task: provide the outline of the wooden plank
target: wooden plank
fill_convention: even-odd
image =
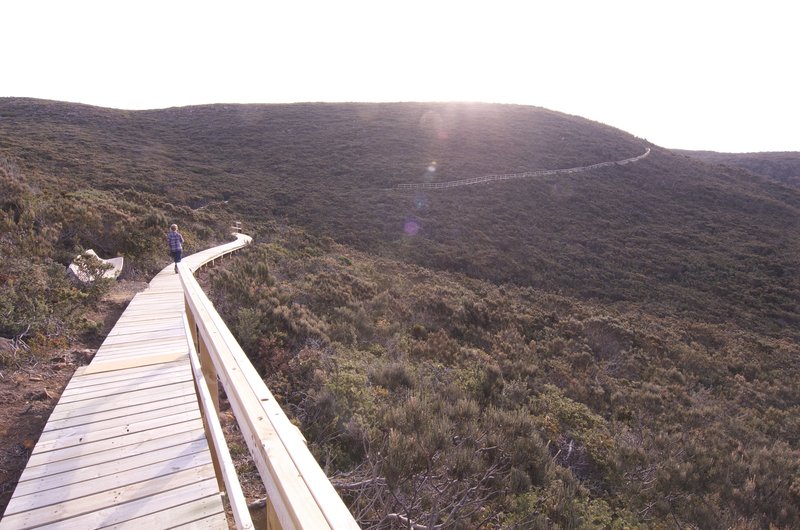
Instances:
[[[123,438],[133,433],[138,433],[159,427],[175,424],[200,418],[199,410],[174,414],[157,418],[97,431],[72,433],[69,438],[55,437],[49,437],[44,440],[40,439],[33,451],[50,451],[54,449],[80,445],[92,442],[114,438]],[[120,444],[126,444],[123,439]]]
[[[151,289],[163,289],[174,288],[176,276],[173,269],[168,271],[165,270],[160,272],[151,280],[149,285]]]
[[[128,416],[116,417],[93,422],[86,425],[80,424],[54,430],[45,430],[39,438],[39,443],[53,440],[57,440],[64,445],[80,443],[87,433],[93,434],[108,431],[113,431],[123,435],[127,432],[130,426],[164,417],[167,412],[170,416],[191,413],[199,410],[196,402],[185,404],[175,405],[162,410],[149,410]]]
[[[175,274],[172,270],[172,276],[161,274],[155,276],[154,279],[161,280],[156,283],[150,282],[149,288],[137,294],[145,294],[153,292],[157,292],[167,290],[171,290],[179,292],[180,284],[176,288],[175,279]]]
[[[60,461],[79,458],[105,451],[127,451],[134,450],[139,445],[174,436],[179,436],[187,432],[205,428],[198,414],[197,417],[188,419],[182,422],[163,425],[117,437],[105,438],[97,440],[88,440],[78,446],[60,447],[56,445],[49,448],[37,445],[28,461],[28,467],[41,466]]]
[[[145,318],[147,315],[131,315],[130,318],[122,319],[118,320],[119,329],[115,327],[113,336],[110,332],[106,339],[129,335],[136,333],[147,332],[151,331],[156,332],[171,329],[179,329],[179,323],[176,316],[180,316],[181,312],[177,311],[170,315],[156,315],[156,318]]]
[[[157,331],[164,329],[170,329],[181,325],[180,317],[163,318],[132,317],[128,319],[118,321],[114,328],[109,332],[108,337],[115,337],[129,334],[139,332],[142,326]]]
[[[187,339],[178,337],[164,338],[159,341],[146,339],[114,344],[105,345],[101,345],[94,358],[102,358],[129,355],[138,355],[161,354],[169,352],[177,351],[183,348]]]
[[[147,302],[148,301],[161,301],[180,298],[182,294],[180,290],[180,286],[178,283],[177,287],[173,284],[164,284],[164,287],[156,287],[144,292],[138,294],[131,300],[130,304]]]
[[[183,297],[182,293],[178,292],[173,293],[153,294],[142,296],[137,296],[133,298],[126,308],[125,312],[134,309],[146,308],[153,309],[158,309],[165,306],[170,306],[179,302]]]
[[[191,381],[182,381],[177,383],[170,383],[145,391],[126,392],[108,396],[96,396],[90,399],[72,401],[54,409],[50,417],[50,422],[67,420],[82,421],[100,414],[113,413],[118,410],[123,414],[134,411],[134,407],[162,408],[165,401],[193,395]]]
[[[61,400],[65,403],[82,400],[90,399],[103,396],[110,396],[143,389],[164,386],[190,380],[193,380],[191,371],[187,368],[184,372],[171,372],[162,376],[140,377],[133,377],[127,380],[106,382],[88,387],[78,387],[74,389],[66,389],[62,395]]]
[[[48,421],[49,422],[62,420],[131,406],[131,403],[142,404],[169,399],[174,397],[195,395],[194,382],[188,381],[164,386],[154,391],[149,390],[127,393],[109,398],[104,397],[61,404],[55,408]]]
[[[161,316],[155,317],[148,315],[131,315],[124,319],[120,319],[108,336],[115,336],[127,334],[132,330],[136,330],[142,326],[148,326],[154,329],[161,329],[178,325],[180,319],[176,316],[166,317]]]
[[[99,353],[95,358],[98,362],[106,362],[119,361],[125,359],[131,360],[130,367],[143,366],[154,363],[150,361],[142,363],[138,363],[134,360],[139,359],[144,360],[163,357],[168,359],[170,355],[188,354],[187,344],[172,344],[169,348],[155,348],[147,350],[125,350],[111,351]]]
[[[133,319],[119,323],[108,335],[105,340],[112,338],[118,340],[123,337],[136,335],[141,333],[145,330],[150,330],[155,333],[172,329],[177,329],[180,323],[176,317],[170,318],[160,318],[141,320],[137,320]]]
[[[176,361],[188,354],[188,348],[182,346],[172,350],[164,350],[152,351],[143,353],[139,352],[125,352],[111,353],[100,356],[97,362],[108,364],[96,369],[99,373],[112,366],[121,366],[117,369],[124,369],[155,364],[162,364]],[[162,360],[162,362],[154,362],[154,361]]]
[[[98,355],[102,355],[107,356],[122,353],[161,353],[165,351],[170,351],[186,344],[186,338],[182,335],[178,335],[177,337],[163,338],[158,337],[120,343],[116,343],[108,345],[104,343],[98,350]]]
[[[169,339],[179,337],[185,339],[184,331],[182,327],[173,324],[169,327],[164,326],[159,329],[154,329],[154,327],[140,326],[138,329],[132,330],[126,333],[112,336],[108,336],[102,344],[103,347],[119,344],[135,344],[156,339]]]
[[[49,487],[40,494],[15,495],[5,512],[6,516],[24,512],[29,512],[60,504],[72,503],[79,504],[83,503],[85,507],[93,510],[103,508],[101,504],[91,505],[91,501],[84,501],[80,498],[98,496],[97,502],[103,502],[100,494],[107,491],[128,489],[148,492],[152,490],[158,491],[159,486],[155,484],[147,484],[171,480],[176,483],[172,486],[215,477],[209,451],[201,451],[190,454],[182,455],[167,462],[162,461],[151,463],[143,462],[143,465],[105,475],[91,476],[92,469],[83,469],[82,481],[69,482],[69,473],[51,480],[45,485]],[[184,478],[178,479],[172,475],[178,475]]]
[[[198,530],[203,529],[227,529],[228,525],[222,504],[218,496],[210,496],[185,504],[109,526],[103,528],[110,529],[125,529],[140,530],[144,528],[151,528],[155,529],[168,528],[172,529],[182,528]]]
[[[136,294],[136,297],[146,297],[155,294],[174,293],[182,296],[183,292],[178,281],[177,285],[172,277],[173,282],[168,280],[154,285],[150,284],[149,288]]]
[[[80,468],[35,479],[20,482],[15,490],[15,497],[34,496],[43,498],[42,503],[53,504],[71,496],[75,496],[75,492],[87,489],[97,491],[119,486],[108,486],[120,482],[122,476],[135,477],[130,483],[148,479],[148,472],[153,472],[152,478],[166,474],[168,470],[177,471],[209,463],[211,459],[206,440],[200,439],[188,444],[173,446],[149,453],[142,453],[89,466],[84,465]],[[91,480],[103,479],[102,484],[92,484]],[[137,474],[122,475],[135,469]],[[47,492],[55,488],[59,488],[59,492]],[[76,487],[66,487],[78,484],[81,490]]]
[[[147,308],[153,309],[174,304],[181,300],[183,295],[179,292],[173,293],[155,293],[147,295],[134,297],[126,308],[126,312],[132,309]]]
[[[174,449],[183,451],[185,446],[198,442],[207,442],[204,431],[202,427],[144,441],[140,443],[133,443],[126,446],[118,447],[76,455],[72,458],[49,460],[39,465],[28,465],[20,478],[15,495],[27,482],[34,483],[43,478],[63,473],[72,472],[109,462],[126,459],[145,454],[154,456],[163,451]],[[56,456],[57,450],[49,454]]]
[[[118,418],[136,419],[139,415],[146,413],[150,414],[176,407],[197,402],[196,394],[190,393],[171,398],[143,403],[134,403],[127,407],[95,412],[56,420],[50,418],[42,432],[46,432],[84,425],[93,424]]]
[[[186,509],[191,510],[190,504],[199,503],[198,511],[203,512],[218,513],[218,524],[211,528],[227,529],[227,523],[225,519],[219,494],[208,484],[212,481],[206,481],[198,484],[195,490],[199,499],[184,503],[178,502],[184,498],[186,491],[195,488],[195,486],[186,486],[152,496],[144,499],[132,501],[124,506],[124,510],[120,510],[115,506],[89,513],[60,522],[40,527],[48,529],[79,528],[134,528],[142,529],[137,520],[162,513],[161,517],[169,518],[174,509],[177,517]],[[170,526],[156,525],[149,527],[155,529],[166,528]]]
[[[187,369],[185,359],[157,365],[147,365],[97,373],[90,373],[76,377],[68,384],[66,388],[76,388],[90,386],[104,382],[121,381],[127,378],[133,378],[139,375],[156,375],[164,373],[179,372]]]
[[[146,313],[142,314],[136,314],[123,312],[115,326],[120,325],[123,327],[139,322],[148,322],[152,324],[156,322],[169,322],[173,321],[178,317],[177,315],[169,316],[161,316],[151,315]]]
[[[155,349],[147,351],[129,351],[107,352],[100,355],[96,356],[97,361],[102,363],[109,362],[116,362],[124,360],[128,360],[128,364],[119,364],[122,366],[133,367],[153,364],[152,359],[165,358],[169,363],[170,356],[175,356],[188,354],[188,348],[184,345],[172,346],[172,349]],[[175,361],[179,357],[174,357]]]
[[[205,497],[217,490],[216,480],[213,476],[213,466],[208,464],[162,477],[160,480],[147,481],[125,487],[107,490],[73,499],[67,501],[4,516],[3,523],[9,525],[9,528],[26,528],[65,521],[78,516],[110,507],[114,507],[116,512],[126,520],[138,515],[134,507],[125,505],[132,501],[146,498],[161,493],[180,488],[180,495],[172,499],[175,505],[193,501],[199,497]],[[70,521],[68,525],[78,528],[90,528],[75,521]],[[16,500],[12,499],[9,509]],[[189,488],[184,486],[195,486]]]
[[[147,289],[135,294],[135,298],[146,297],[154,294],[173,293],[182,294],[179,282],[176,284],[173,278],[166,277],[164,281],[154,285],[151,283]]]
[[[133,298],[129,304],[141,303],[151,301],[159,302],[164,301],[168,301],[171,299],[181,298],[182,294],[179,289],[180,286],[176,287],[174,286],[170,286],[166,288],[152,288],[147,291],[139,293]]]
[[[163,363],[159,365],[149,365],[92,374],[75,376],[70,381],[66,388],[72,389],[83,388],[107,382],[118,381],[122,381],[138,376],[136,375],[150,374],[154,375],[166,373],[180,372],[186,370],[185,362],[181,361],[183,360],[170,363]]]
[[[186,352],[172,352],[160,354],[117,358],[112,358],[105,360],[94,361],[88,366],[84,372],[85,375],[119,370],[150,365],[159,365],[185,359],[188,354],[188,348]]]
[[[118,320],[116,325],[109,333],[106,338],[121,335],[125,335],[138,328],[157,328],[162,329],[168,326],[176,326],[178,317],[182,313],[176,309],[171,309],[167,311],[143,311],[129,314],[125,314]]]
[[[163,291],[159,292],[155,291],[151,291],[147,293],[140,293],[133,298],[126,309],[143,305],[156,306],[166,303],[174,302],[182,298],[183,293],[179,290]]]
[[[171,272],[172,276],[160,274],[156,276],[152,279],[150,283],[151,289],[158,291],[169,291],[177,288],[175,283],[176,279],[175,271]]]
[[[180,304],[177,302],[171,302],[168,304],[162,304],[157,307],[141,305],[143,306],[128,307],[123,316],[132,316],[136,317],[145,316],[151,316],[170,317],[175,315],[180,309]]]
[[[166,399],[171,396],[187,394],[194,385],[192,381],[183,380],[151,388],[145,388],[108,396],[100,395],[85,399],[76,399],[67,403],[59,403],[53,411],[50,418],[57,419],[67,416],[79,416],[83,414],[90,414],[95,411],[127,406],[131,403],[144,403],[161,399]]]
[[[167,295],[158,297],[154,296],[145,299],[133,300],[128,306],[125,311],[125,313],[147,311],[162,311],[166,309],[173,309],[183,298],[179,295]]]

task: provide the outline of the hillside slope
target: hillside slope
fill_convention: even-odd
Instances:
[[[800,524],[799,320],[800,190],[742,169],[711,164],[650,145],[621,131],[576,117],[531,107],[454,104],[219,105],[133,112],[27,99],[0,99],[0,334],[25,347],[0,357],[3,370],[35,369],[68,355],[78,336],[101,340],[102,326],[89,318],[108,286],[77,289],[66,282],[62,267],[83,247],[126,256],[126,277],[144,279],[167,262],[162,232],[177,221],[194,251],[224,236],[231,219],[242,220],[257,244],[203,279],[218,308],[365,528],[437,527],[442,528],[667,528],[794,528]],[[636,163],[583,172],[424,192],[392,190],[397,183],[445,181],[488,174],[583,166],[641,155],[647,146],[652,154]],[[2,448],[24,455],[29,439],[12,447],[6,430]],[[2,398],[24,400],[9,377]],[[255,476],[255,469],[244,462],[241,476]],[[32,420],[20,413],[9,425]]]
[[[679,153],[714,164],[721,164],[746,169],[756,174],[768,176],[796,187],[800,187],[800,152],[767,152],[745,153],[724,153],[709,151],[693,151],[675,150]]]
[[[800,293],[800,278],[790,272],[800,267],[800,192],[728,167],[706,165],[653,146],[652,155],[638,163],[577,174],[427,192],[388,191],[396,183],[452,180],[489,174],[581,166],[640,155],[646,146],[640,139],[602,124],[538,108],[503,105],[453,104],[353,104],[219,105],[132,112],[26,99],[0,100],[0,145],[7,156],[76,185],[110,190],[133,188],[196,208],[228,200],[227,208],[252,226],[267,218],[279,218],[360,249],[440,269],[459,271],[481,278],[537,287],[610,302],[622,300],[720,322],[732,320],[751,329],[797,336]]]
[[[316,456],[334,478],[364,528],[408,528],[388,516],[403,513],[416,522],[448,528],[542,528],[739,528],[794,527],[800,520],[800,457],[799,370],[800,351],[796,343],[672,316],[659,318],[633,309],[623,312],[532,289],[491,283],[384,259],[277,227],[269,244],[258,244],[211,274],[210,291],[214,302],[281,403],[293,413]]]

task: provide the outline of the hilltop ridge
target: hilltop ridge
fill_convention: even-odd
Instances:
[[[675,150],[679,153],[710,163],[739,167],[760,175],[768,176],[795,187],[800,187],[800,152],[766,152],[744,153],[722,153],[710,151],[697,151]]]

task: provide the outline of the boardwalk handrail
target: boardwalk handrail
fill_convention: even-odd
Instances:
[[[213,400],[217,399],[217,379],[222,383],[237,422],[267,491],[267,528],[294,529],[357,529],[359,526],[308,449],[302,434],[289,420],[193,276],[191,270],[180,266],[180,278],[185,292],[186,312],[192,338],[200,358],[203,372]],[[245,238],[237,234],[238,242]],[[242,247],[240,242],[232,251]]]
[[[234,465],[217,415],[212,416],[216,411],[214,405],[215,401],[211,395],[203,373],[199,357],[193,343],[189,339],[189,357],[206,430],[206,435],[214,452],[215,470],[218,475],[218,484],[220,480],[219,474],[228,496],[229,504],[238,530],[252,530],[254,526],[241,485],[236,474]],[[187,316],[183,314],[183,322],[188,338],[192,336]]]

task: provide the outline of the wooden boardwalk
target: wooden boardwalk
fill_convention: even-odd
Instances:
[[[170,264],[150,282],[149,288],[135,296],[88,366],[77,369],[53,411],[21,477],[0,524],[0,529],[45,528],[229,528],[199,407],[189,356],[190,348],[184,325],[184,295],[179,276]],[[184,258],[183,265],[194,271],[205,263],[242,246],[250,239],[239,234],[237,241]]]
[[[645,152],[641,155],[635,157],[614,161],[610,161],[598,163],[591,165],[560,169],[540,170],[535,170],[522,173],[486,175],[482,176],[450,181],[438,182],[408,183],[397,184],[393,189],[399,190],[444,189],[500,181],[546,176],[573,174],[616,165],[626,165],[630,163],[634,163],[647,157],[650,154],[651,150],[648,146]]]

